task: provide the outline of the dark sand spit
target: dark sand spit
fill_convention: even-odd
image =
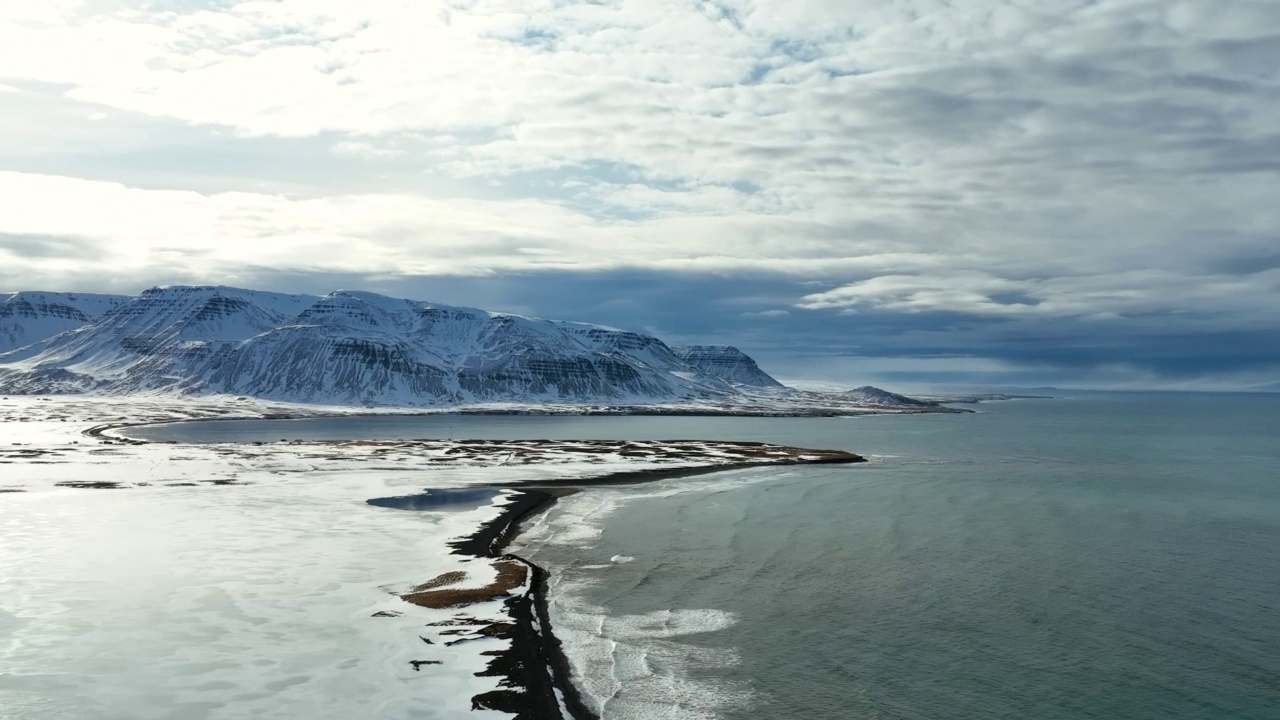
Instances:
[[[522,557],[503,553],[525,520],[548,509],[557,499],[594,486],[634,484],[768,465],[827,464],[866,462],[864,457],[842,451],[813,450],[749,443],[730,443],[743,459],[718,465],[625,471],[593,478],[544,481],[534,486],[527,484],[501,484],[492,486],[515,489],[503,512],[471,534],[450,544],[456,554],[496,560],[497,579],[480,588],[455,587],[466,580],[464,573],[445,573],[400,596],[408,602],[432,608],[453,608],[502,598],[511,622],[495,622],[474,632],[511,641],[507,650],[485,653],[494,657],[484,675],[502,677],[501,688],[473,697],[473,708],[513,713],[518,720],[563,720],[565,709],[573,720],[598,720],[572,682],[570,665],[559,640],[553,634],[547,599],[547,571]],[[522,594],[509,594],[527,583],[530,588]]]

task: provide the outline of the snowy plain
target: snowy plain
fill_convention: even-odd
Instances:
[[[496,679],[474,677],[488,662],[479,654],[502,641],[485,639],[449,648],[433,639],[427,623],[448,619],[457,613],[416,607],[395,594],[465,563],[445,550],[445,539],[465,534],[499,513],[502,498],[462,511],[411,514],[369,506],[366,498],[419,491],[424,478],[411,470],[324,469],[287,451],[257,463],[219,448],[119,444],[101,445],[80,433],[97,422],[202,415],[219,409],[215,402],[185,405],[21,398],[0,404],[4,463],[0,470],[0,548],[0,705],[11,718],[145,718],[356,717],[431,718],[504,716],[471,712],[471,696],[496,687]],[[481,617],[503,610],[497,601],[466,612]],[[67,486],[71,483],[118,483],[124,489]],[[415,671],[412,660],[441,661]],[[236,413],[253,414],[254,406],[241,404]]]

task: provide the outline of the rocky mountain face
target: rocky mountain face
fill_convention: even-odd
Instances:
[[[228,287],[159,287],[109,305],[102,313],[68,316],[66,332],[44,333],[35,341],[0,355],[0,391],[11,393],[110,392],[226,393],[292,401],[376,405],[410,405],[499,401],[574,402],[645,402],[734,396],[738,385],[778,386],[746,356],[731,348],[715,352],[676,352],[655,337],[598,326],[538,319],[394,298],[364,292],[340,291],[322,297],[268,293]]]
[[[673,348],[676,356],[695,371],[704,375],[722,380],[732,385],[759,388],[769,388],[782,389],[783,385],[759,368],[755,361],[734,346],[694,345]]]
[[[88,323],[130,299],[124,296],[71,293],[43,292],[18,292],[14,293],[0,293],[0,354],[37,342]]]

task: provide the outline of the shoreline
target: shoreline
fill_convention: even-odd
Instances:
[[[259,420],[299,420],[337,418],[463,416],[594,417],[623,417],[632,416],[793,418],[828,418],[944,414],[973,414],[973,410],[940,405],[935,407],[860,406],[847,408],[769,409],[762,410],[629,406],[575,409],[505,409],[499,408],[428,410],[389,407],[382,410],[367,410],[359,412],[341,412],[324,410],[291,412],[270,412],[232,416],[191,417],[149,420],[141,422],[117,422],[97,425],[82,431],[83,436],[101,439],[158,444],[185,444],[174,440],[147,440],[109,433],[126,428],[140,428],[185,423],[227,422]]]
[[[816,451],[830,454],[816,459],[794,458],[789,460],[614,472],[594,478],[549,480],[533,484],[505,483],[488,486],[512,491],[513,497],[498,517],[485,523],[472,534],[450,543],[454,553],[483,559],[516,561],[526,566],[532,575],[529,590],[504,602],[514,622],[509,649],[495,653],[487,673],[503,675],[506,688],[473,697],[474,707],[514,713],[517,720],[600,720],[586,704],[574,681],[571,663],[554,631],[547,596],[549,571],[523,557],[502,552],[517,537],[524,521],[549,510],[560,499],[593,487],[639,484],[757,467],[826,464],[852,464],[868,462],[865,457],[842,451]]]
[[[507,613],[513,622],[507,649],[486,653],[494,656],[484,674],[502,676],[501,688],[472,697],[473,709],[486,709],[513,714],[517,720],[599,720],[586,705],[577,687],[572,683],[570,666],[561,644],[552,631],[547,596],[549,572],[535,563],[513,554],[504,554],[503,550],[515,538],[521,521],[546,511],[561,498],[578,491],[564,488],[554,492],[536,489],[517,489],[499,517],[485,523],[472,534],[449,544],[454,553],[483,559],[516,561],[523,564],[530,573],[529,590],[504,601]]]

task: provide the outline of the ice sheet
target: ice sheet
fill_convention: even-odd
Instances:
[[[494,687],[494,680],[473,676],[486,665],[478,643],[454,648],[424,644],[425,623],[455,614],[416,608],[392,594],[458,564],[442,551],[443,541],[495,512],[490,505],[462,514],[405,513],[368,506],[363,501],[379,483],[363,478],[290,478],[268,485],[177,488],[147,492],[76,490],[7,495],[0,503],[0,524],[5,570],[0,586],[0,703],[7,717],[185,718],[198,717],[426,718],[471,717],[470,696]],[[444,661],[415,672],[411,659]],[[381,610],[402,613],[395,617],[372,617]]]

